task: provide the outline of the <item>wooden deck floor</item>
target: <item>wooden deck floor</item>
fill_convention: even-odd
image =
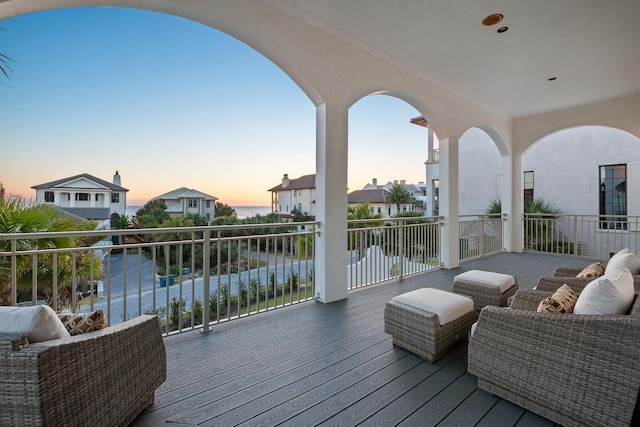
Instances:
[[[480,269],[516,275],[521,289],[533,287],[540,276],[550,274],[556,266],[585,266],[588,260],[549,255],[504,253],[462,263],[460,268],[449,270],[442,269],[351,292],[347,300],[329,304],[308,302],[216,326],[210,333],[191,332],[165,338],[168,360],[167,381],[157,390],[154,404],[134,422],[133,426],[236,426],[357,426],[450,426],[553,426],[553,423],[508,402],[477,389],[477,379],[466,372],[467,362],[466,342],[433,364],[392,345],[391,337],[383,331],[383,312],[386,301],[403,292],[427,286],[451,290],[454,276],[466,270]]]

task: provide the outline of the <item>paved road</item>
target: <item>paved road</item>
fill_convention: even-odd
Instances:
[[[110,262],[104,261],[105,273],[109,268],[111,280],[103,279],[104,298],[95,301],[93,309],[101,308],[106,312],[110,320],[110,324],[117,324],[128,318],[137,316],[141,313],[149,312],[155,307],[165,307],[173,298],[185,300],[188,308],[191,304],[193,296],[201,302],[204,298],[204,287],[203,278],[184,277],[182,282],[169,287],[160,287],[157,279],[153,284],[153,266],[151,261],[136,255],[127,255],[117,254],[111,256]],[[210,277],[210,292],[214,292],[218,285],[218,280],[223,284],[230,283],[231,294],[237,294],[237,284],[241,280],[248,284],[250,279],[259,279],[261,284],[265,286],[269,281],[269,276],[275,272],[278,283],[283,283],[293,269],[294,273],[301,279],[311,274],[313,266],[312,261],[295,261],[284,265],[280,264],[275,267],[271,266],[228,275],[214,276]],[[91,311],[91,306],[84,306],[81,311]],[[112,291],[108,299],[109,287]]]
[[[126,285],[127,290],[133,289],[137,290],[139,281],[142,285],[142,289],[152,289],[153,273],[153,263],[144,256],[131,255],[117,254],[112,254],[109,261],[105,259],[104,268],[106,273],[103,281],[104,291],[106,293],[109,284],[111,287],[111,296],[121,296]],[[105,278],[110,277],[110,282],[111,283]],[[110,275],[106,270],[109,269]],[[125,283],[125,276],[127,279]]]

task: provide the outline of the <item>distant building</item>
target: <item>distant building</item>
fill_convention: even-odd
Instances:
[[[370,189],[356,190],[348,194],[348,207],[354,207],[363,203],[368,203],[369,205],[371,214],[374,215],[381,214],[384,219],[390,217],[391,207],[387,200],[389,194],[388,191],[383,188],[376,188],[374,189]]]
[[[562,130],[545,136],[527,150],[521,157],[522,178],[522,196],[524,200],[540,198],[553,203],[565,214],[596,215],[640,215],[640,140],[631,134],[619,129],[601,126],[581,126]],[[503,192],[503,158],[494,141],[487,133],[478,128],[470,128],[459,138],[458,181],[458,206],[460,215],[476,215],[485,213],[492,201],[501,199]],[[438,215],[439,157],[435,150],[426,162],[426,211]],[[411,118],[411,123],[424,125],[424,118]],[[607,224],[604,220],[600,226],[606,228]]]
[[[167,213],[171,216],[175,216],[191,214],[196,214],[205,217],[211,223],[215,218],[215,202],[218,198],[199,191],[198,190],[182,187],[153,198],[161,200],[165,203]]]
[[[395,180],[384,185],[378,185],[377,178],[373,178],[372,183],[364,186],[362,190],[357,190],[348,194],[348,206],[354,206],[366,202],[369,204],[373,214],[382,214],[384,218],[389,218],[398,214],[398,206],[394,203],[390,203],[388,199],[390,189],[395,185],[401,185],[417,202],[413,204],[402,204],[400,207],[400,213],[411,211],[424,212],[423,203],[425,195],[425,184],[421,182],[418,184],[407,184],[405,180]]]
[[[268,190],[272,193],[272,212],[276,213],[282,218],[292,218],[294,209],[308,216],[315,221],[315,193],[316,189],[315,184],[316,178],[316,174],[305,175],[295,179],[289,179],[288,174],[283,175],[282,183]]]
[[[121,177],[116,170],[112,183],[85,173],[30,187],[36,190],[36,203],[47,203],[52,204],[74,215],[90,220],[97,221],[99,227],[109,228],[111,216],[115,214],[124,215],[126,210],[126,194],[129,190],[121,186]]]

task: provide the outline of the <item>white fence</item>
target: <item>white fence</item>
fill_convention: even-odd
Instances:
[[[147,313],[158,314],[166,334],[201,327],[206,331],[211,324],[278,308],[314,298],[313,264],[314,256],[314,230],[316,222],[289,224],[263,224],[234,226],[200,227],[55,233],[21,233],[0,235],[1,247],[10,249],[0,253],[0,304],[29,304],[47,303],[55,309],[85,312],[103,308],[110,324],[115,324],[132,317]],[[84,247],[75,246],[81,237],[110,239],[118,235],[125,244]],[[60,241],[71,243],[60,248]]]
[[[525,214],[523,218],[524,236],[524,249],[528,251],[545,252],[559,254],[566,254],[602,260],[607,260],[614,253],[624,248],[628,248],[635,253],[639,253],[640,247],[640,216],[555,215]]]
[[[352,289],[397,278],[401,279],[405,276],[426,271],[440,267],[440,233],[441,219],[437,217],[419,217],[415,218],[398,218],[381,220],[354,220],[348,222],[348,247],[347,288]]]
[[[460,255],[460,260],[470,259],[484,256],[489,254],[503,251],[503,230],[504,216],[500,215],[461,215],[459,223]]]

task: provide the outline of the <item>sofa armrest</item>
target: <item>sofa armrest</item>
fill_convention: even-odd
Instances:
[[[576,275],[580,273],[583,269],[584,268],[564,267],[557,267],[554,271],[553,276],[556,277],[576,277]]]
[[[27,336],[23,334],[9,333],[0,333],[0,355],[6,355],[18,350],[23,346],[28,344]]]
[[[531,311],[536,311],[539,304],[544,298],[551,296],[553,292],[526,289],[522,289],[517,291],[511,301],[510,308]]]
[[[631,421],[640,387],[640,318],[636,316],[553,314],[499,307],[486,307],[481,313],[468,350],[468,371],[478,377],[480,387],[561,424],[582,423],[592,425],[628,425]]]
[[[155,389],[166,379],[166,354],[158,319],[154,316],[140,316],[117,325],[93,332],[62,339],[25,345],[0,355],[0,399],[3,403],[3,409],[0,413],[0,424],[19,425],[125,425],[130,422],[143,410],[152,403]]]

